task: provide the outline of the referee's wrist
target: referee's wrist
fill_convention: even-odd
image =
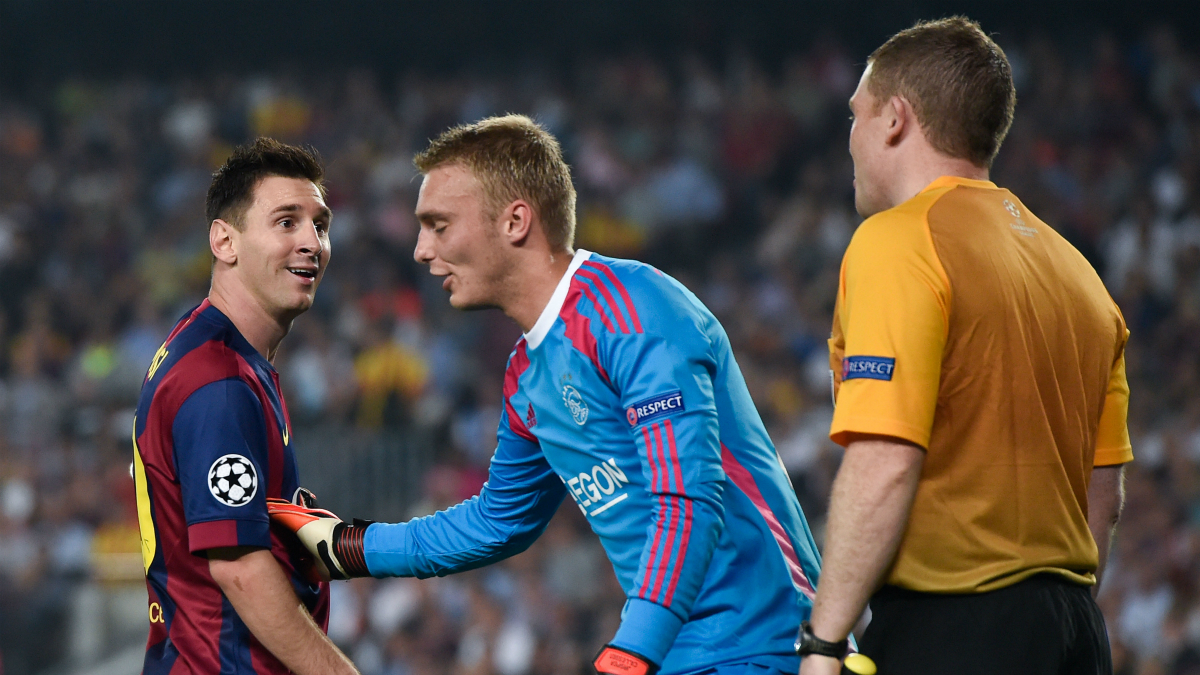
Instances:
[[[801,625],[795,644],[795,652],[802,657],[813,656],[824,656],[840,660],[845,656],[848,650],[848,638],[844,637],[840,640],[827,640],[815,634],[811,625],[808,621],[803,621]]]

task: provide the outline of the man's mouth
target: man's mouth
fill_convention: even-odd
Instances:
[[[317,272],[317,268],[297,267],[288,267],[288,271],[294,275],[310,281],[315,279]]]

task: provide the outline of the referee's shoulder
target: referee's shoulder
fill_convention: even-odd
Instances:
[[[895,252],[902,248],[923,247],[929,242],[929,233],[928,214],[933,205],[946,194],[946,190],[931,190],[920,194],[894,207],[875,214],[865,219],[853,235],[848,251],[850,253],[867,249]]]

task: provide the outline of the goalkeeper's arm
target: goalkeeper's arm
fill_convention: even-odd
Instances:
[[[365,561],[363,541],[367,527],[370,523],[356,520],[353,524],[347,524],[327,510],[294,504],[280,499],[268,498],[267,503],[271,519],[294,533],[301,543],[315,558],[314,564],[320,577],[325,580],[341,580],[357,577],[371,576]]]

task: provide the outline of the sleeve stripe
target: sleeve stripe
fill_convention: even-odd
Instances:
[[[683,480],[680,462],[678,456],[672,422],[669,418],[664,421],[667,438],[669,443],[671,462],[674,470],[675,482],[674,488],[676,493],[680,495],[686,496],[686,490]]]
[[[650,599],[659,603],[660,592],[667,568],[671,566],[672,552],[676,538],[676,528],[679,511],[676,498],[672,498],[667,501],[667,511],[665,515],[660,515],[660,519],[669,521],[670,525],[666,539],[663,554],[660,559],[653,589],[651,593]]]
[[[580,282],[579,287],[592,304],[606,329],[611,333],[617,333],[605,312],[604,308],[600,303],[589,287],[586,283]]]
[[[660,518],[657,527],[648,562],[640,584],[639,597],[646,598],[651,572],[653,570],[662,534],[662,522]],[[652,475],[651,480],[651,490],[655,489],[659,481],[659,469],[655,458],[654,447],[647,427],[643,427],[643,434]],[[660,512],[665,509],[665,500],[660,496]]]
[[[586,261],[583,266],[602,271],[606,277],[616,289],[624,301],[636,334],[643,332],[640,320],[630,295],[625,287],[616,276],[609,266],[593,261]]]
[[[664,601],[664,606],[670,607],[681,571],[685,562],[692,524],[692,500],[688,498],[681,498],[684,508],[684,520],[678,557]]]
[[[676,501],[681,501],[683,522],[677,557],[663,604],[669,608],[673,599],[675,589],[682,569],[685,563],[692,523],[692,500],[686,496],[686,492],[680,467],[672,421],[668,418],[665,423],[672,462],[676,471],[677,481],[676,488],[681,497],[676,497]]]
[[[657,563],[651,567],[657,567],[653,588],[648,598],[653,601],[659,602],[660,592],[666,571],[670,566],[676,538],[676,517],[677,509],[674,496],[668,499],[660,494],[659,529],[669,522],[669,528],[663,543],[663,548],[656,552]],[[658,452],[658,458],[667,475],[660,481],[659,493],[673,491],[673,473],[670,466],[667,462],[666,451],[662,434],[662,423],[654,423],[653,428],[655,445]]]
[[[589,269],[580,268],[577,274],[581,277],[590,280],[606,301],[609,307],[613,313],[622,332],[628,334],[630,331],[618,304],[610,291],[597,274]]]

